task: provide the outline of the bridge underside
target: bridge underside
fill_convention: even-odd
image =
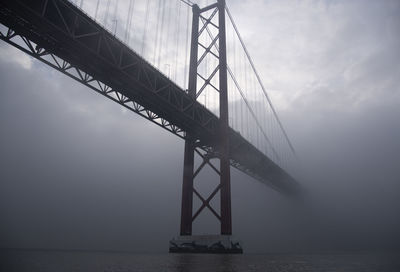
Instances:
[[[204,150],[211,156],[218,156],[219,151],[216,142],[219,124],[219,119],[202,105],[190,97],[187,92],[183,90],[135,52],[98,24],[86,14],[65,0],[0,0],[0,23],[6,27],[1,29],[0,38],[30,55],[71,77],[92,89],[131,110],[182,138],[188,134],[193,135],[196,140],[196,146]],[[229,133],[230,155],[230,163],[234,167],[281,192],[288,193],[293,193],[297,191],[297,183],[282,169],[270,159],[257,149],[238,133],[230,128]]]

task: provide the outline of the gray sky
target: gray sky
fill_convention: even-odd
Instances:
[[[243,241],[246,249],[251,252],[274,251],[314,243],[321,234],[326,245],[333,245],[333,240],[360,245],[362,240],[369,246],[398,246],[400,239],[400,141],[400,34],[400,1],[251,1],[227,1],[250,52],[301,160],[302,173],[298,178],[309,193],[306,209],[294,209],[292,203],[267,187],[232,169],[232,195],[234,234]],[[139,248],[145,251],[166,251],[169,239],[179,232],[180,201],[183,155],[183,141],[169,133],[11,47],[0,42],[0,165],[0,247],[41,247],[131,250]],[[202,233],[217,231],[218,227],[209,212],[195,224],[195,232]],[[210,192],[217,179],[211,171],[205,171],[196,182],[202,192]]]

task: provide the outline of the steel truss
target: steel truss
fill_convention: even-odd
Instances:
[[[210,86],[219,93],[219,125],[215,149],[215,157],[219,159],[220,163],[219,170],[209,162],[210,158],[209,154],[202,154],[196,147],[195,143],[197,139],[195,135],[188,134],[189,137],[185,140],[184,165],[182,193],[181,220],[181,235],[191,235],[193,222],[203,210],[207,207],[220,222],[221,226],[221,234],[226,235],[232,235],[231,204],[230,181],[230,162],[229,139],[228,111],[227,82],[226,45],[225,20],[225,0],[218,0],[218,2],[201,10],[197,5],[193,5],[193,17],[189,75],[189,88],[188,93],[193,99],[197,99],[207,86]],[[203,197],[194,187],[194,179],[207,163],[220,177],[220,181],[218,185],[207,198]],[[209,76],[205,75],[201,75],[198,71],[198,67],[209,54],[218,59],[218,63]],[[199,38],[206,28],[211,25],[217,29],[218,33],[209,44],[203,44],[199,42]],[[210,201],[220,192],[220,213],[218,214],[210,204]],[[201,207],[193,214],[193,195],[196,195],[202,203]],[[199,167],[194,171],[194,159],[195,151],[203,160]],[[220,48],[218,55],[210,51],[217,42]],[[212,79],[217,76],[217,72],[219,77],[219,87],[211,83]],[[197,85],[199,77],[204,81],[201,87],[198,90]],[[199,59],[198,52],[199,47],[203,47],[204,51]],[[218,25],[214,24],[212,20],[218,13]],[[203,24],[199,31],[200,18]],[[204,17],[204,13],[212,13],[208,16]]]
[[[0,22],[9,28],[1,34],[3,40],[100,93],[182,138],[185,137],[185,131],[192,131],[197,134],[203,134],[202,140],[207,138],[211,141],[217,127],[218,118],[203,106],[192,99],[181,89],[155,68],[72,4],[65,0],[38,0],[34,1],[22,0],[10,1],[0,0]],[[14,41],[19,37],[23,40],[22,44]]]
[[[0,39],[72,78],[176,135],[192,143],[189,147],[209,156],[216,156],[221,153],[220,144],[220,119],[195,100],[198,93],[190,93],[190,90],[197,90],[190,85],[188,91],[183,90],[126,45],[98,24],[86,14],[66,0],[0,0],[0,25],[4,26],[0,31]],[[234,130],[230,128],[225,136],[229,138],[229,161],[232,166],[282,192],[291,193],[297,190],[296,182],[283,170]],[[217,12],[218,4],[199,10],[199,18],[203,23],[202,32],[210,25],[217,27],[212,21]],[[223,69],[218,65],[210,78],[194,73],[195,77],[202,78],[206,84],[210,84],[211,78]],[[201,47],[209,54],[220,57],[211,51],[212,45],[196,44],[196,48]],[[212,15],[206,19],[202,13],[213,9]],[[221,40],[219,35],[210,42],[215,44]],[[192,66],[197,67],[199,59],[196,59]],[[209,85],[216,90],[218,86]],[[188,218],[192,219],[192,212]]]
[[[61,59],[55,55],[40,47],[32,41],[23,36],[19,35],[11,29],[4,26],[4,29],[0,29],[0,39],[15,47],[55,69],[72,78],[108,98],[128,109],[151,121],[157,125],[167,130],[181,138],[185,138],[185,134],[183,130],[151,111],[125,96],[123,91],[119,91],[111,87],[83,71],[76,66]],[[24,44],[18,44],[21,40]]]
[[[221,216],[210,204],[210,202],[214,197],[219,192],[221,188],[221,184],[218,184],[214,190],[212,192],[206,199],[196,190],[194,185],[192,189],[194,194],[195,195],[199,198],[202,203],[202,204],[198,210],[194,213],[192,217],[191,222],[195,222],[194,221],[203,210],[203,209],[207,207],[218,220],[220,221],[222,220]],[[196,148],[195,151],[196,154],[201,157],[202,161],[202,162],[193,174],[193,181],[203,168],[207,165],[213,170],[214,170],[220,177],[221,173],[210,161],[211,159],[217,157],[211,153],[204,152],[203,150]]]

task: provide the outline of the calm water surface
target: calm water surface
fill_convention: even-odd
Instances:
[[[314,272],[329,271],[358,271],[362,272],[377,271],[400,272],[400,254],[395,253],[387,254],[368,253],[352,254],[292,255],[283,254],[253,255],[249,254],[239,255],[166,254],[149,254],[113,253],[87,252],[55,251],[0,250],[0,272],[104,272],[156,272],[213,271],[220,272],[253,271],[310,271]]]

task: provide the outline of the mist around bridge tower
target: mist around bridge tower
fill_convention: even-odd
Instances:
[[[301,185],[303,193],[300,200],[289,198],[231,167],[233,234],[242,241],[246,254],[363,251],[393,252],[400,250],[400,63],[400,19],[400,1],[231,1],[227,2],[266,88],[298,155],[296,178]],[[0,248],[126,251],[138,253],[166,253],[169,239],[179,233],[184,141],[5,43],[0,42],[0,244]],[[194,234],[219,233],[219,224],[207,209],[194,223]],[[218,176],[207,167],[195,181],[196,188],[207,196],[218,183]],[[153,60],[162,71],[180,84],[184,84],[183,72],[175,72],[173,59],[158,63],[157,56]],[[119,1],[118,10],[122,10],[115,32],[124,39],[129,1]],[[134,43],[142,38],[143,22],[133,23],[130,43],[139,52],[143,44]],[[107,7],[105,1],[98,11],[98,18],[113,32],[112,19],[104,20]],[[97,2],[85,0],[83,7],[93,18]],[[146,1],[137,1],[134,15],[146,10]],[[252,106],[262,108],[264,103],[255,98]],[[218,197],[210,203],[218,211],[220,202]],[[171,5],[171,16],[176,16],[175,1]],[[152,46],[150,42],[144,44],[145,55]],[[185,55],[180,55],[178,61],[184,63]],[[195,209],[202,203],[195,198]],[[181,4],[182,15],[186,6]]]

